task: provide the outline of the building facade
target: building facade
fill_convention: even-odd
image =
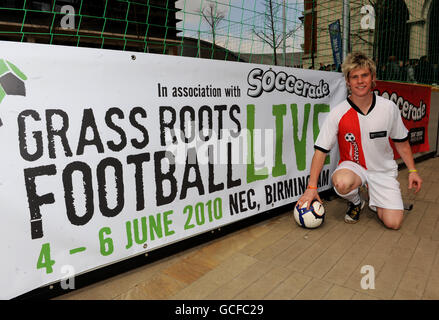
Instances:
[[[177,51],[176,47],[180,42],[177,38],[178,31],[176,26],[178,21],[175,14],[180,10],[175,7],[176,0],[143,0],[129,1],[107,0],[1,0],[0,4],[0,40],[54,44],[124,50],[159,53],[172,53]]]
[[[380,64],[388,61],[389,57],[394,56],[396,60],[405,62],[411,59],[419,59],[425,55],[432,64],[439,64],[439,21],[439,0],[350,0],[350,51],[362,51],[372,57]],[[304,13],[305,34],[303,63],[304,67],[318,69],[323,65],[334,64],[333,52],[330,39],[329,25],[339,20],[341,26],[339,30],[343,31],[343,0],[305,0]]]

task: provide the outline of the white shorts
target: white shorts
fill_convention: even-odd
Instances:
[[[400,184],[397,180],[398,171],[396,170],[383,172],[367,170],[355,162],[349,161],[342,161],[336,169],[333,174],[338,170],[343,169],[347,169],[352,171],[360,177],[362,181],[362,186],[367,185],[369,196],[369,206],[375,211],[376,207],[388,209],[403,210],[404,208],[402,197],[400,189]]]

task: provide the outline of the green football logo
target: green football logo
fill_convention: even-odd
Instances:
[[[26,75],[13,64],[5,59],[0,59],[0,104],[6,96],[9,95],[15,95],[26,96],[26,91],[24,81],[27,80]],[[0,118],[0,126],[3,124]]]

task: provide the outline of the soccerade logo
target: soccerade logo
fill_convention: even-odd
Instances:
[[[359,164],[359,150],[358,145],[356,141],[355,135],[352,133],[346,133],[345,136],[345,140],[351,144],[350,154],[351,158],[353,158],[355,162]]]

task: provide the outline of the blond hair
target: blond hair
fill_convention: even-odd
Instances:
[[[353,70],[359,68],[369,68],[370,71],[374,79],[376,76],[376,67],[375,62],[364,54],[360,52],[353,52],[355,53],[350,53],[348,54],[343,62],[342,67],[342,71],[345,77],[346,81],[348,81],[349,77],[349,73]]]

